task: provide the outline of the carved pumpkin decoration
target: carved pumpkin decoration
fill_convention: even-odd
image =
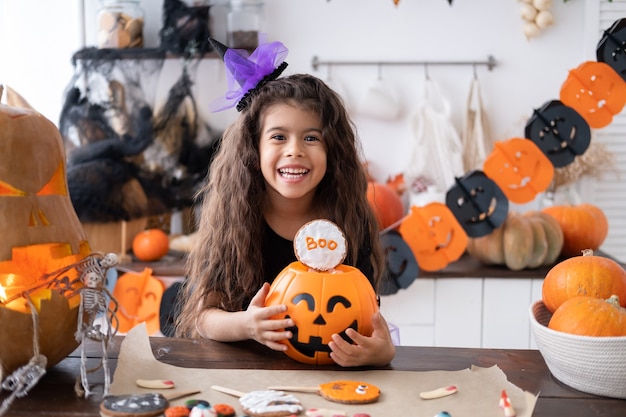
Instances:
[[[140,323],[146,323],[148,335],[153,335],[160,331],[159,311],[164,291],[163,283],[153,276],[151,268],[145,268],[141,273],[128,272],[120,276],[117,281],[113,292],[113,296],[120,306],[117,315],[119,322],[119,326],[118,330],[125,333],[129,331],[136,325]]]
[[[547,273],[542,286],[542,299],[547,309],[554,313],[559,306],[569,299],[578,296],[589,296],[606,299],[615,294],[619,299],[622,306],[626,306],[626,271],[616,262],[609,258],[593,255],[593,251],[585,251],[584,255],[569,258],[557,264]]]
[[[371,181],[368,183],[367,196],[368,200],[375,214],[380,229],[384,229],[398,222],[404,215],[404,207],[401,199],[398,193],[395,189],[388,185]]]
[[[600,298],[589,296],[582,296],[574,297],[564,302],[554,313],[549,322],[548,327],[554,330],[577,335],[602,337],[611,336],[626,336],[626,309],[620,306],[619,299],[616,295],[613,295],[605,300]]]
[[[577,205],[556,205],[543,208],[542,211],[555,218],[561,226],[563,233],[564,240],[561,255],[566,256],[576,256],[581,254],[584,249],[598,250],[608,235],[608,221],[603,211],[597,206],[587,203]]]
[[[483,167],[484,173],[497,184],[509,200],[515,203],[526,203],[534,200],[537,195],[547,189],[554,175],[554,166],[541,150],[531,140],[519,138],[512,138],[506,141],[495,143],[495,148],[485,161]]]
[[[618,74],[626,81],[626,54],[624,48],[624,44],[626,41],[626,19],[622,18],[615,21],[611,27],[605,31],[596,48],[596,55],[597,61],[607,63]]]
[[[560,94],[560,99],[565,105],[573,108],[585,119],[591,128],[599,129],[604,127],[612,122],[613,116],[620,113],[626,102],[626,83],[609,65],[603,62],[587,61],[570,71],[568,77],[561,87]]]
[[[399,289],[407,288],[419,276],[419,269],[417,261],[410,247],[399,232],[394,229],[380,235],[380,239],[386,255],[386,262],[385,275],[379,290],[381,295],[388,295],[397,293]]]
[[[413,252],[421,269],[427,271],[436,271],[444,268],[451,262],[458,260],[465,251],[468,239],[466,234],[450,210],[445,204],[434,202],[422,207],[411,206],[410,214],[402,223],[399,230]]]
[[[328,345],[333,334],[340,334],[348,341],[345,330],[352,328],[365,335],[370,336],[373,330],[372,317],[378,310],[376,295],[370,283],[359,269],[341,263],[345,256],[345,239],[335,224],[325,220],[316,220],[303,226],[294,239],[294,247],[299,260],[288,265],[275,279],[271,286],[265,302],[266,306],[282,304],[287,305],[287,311],[276,318],[290,317],[296,325],[289,329],[293,334],[293,338],[283,341],[288,347],[285,353],[296,361],[312,364],[328,364],[333,363]],[[326,263],[329,258],[324,252],[339,251],[340,256],[334,258],[330,263]]]
[[[505,221],[508,210],[508,200],[498,185],[483,172],[478,170],[474,170],[459,178],[455,178],[455,185],[450,188],[446,194],[446,204],[469,237],[479,237],[491,233]]]
[[[89,245],[69,197],[65,172],[65,156],[60,134],[53,123],[31,108],[20,108],[0,104],[0,204],[0,229],[3,235],[0,244],[0,349],[0,380],[33,358],[33,315],[27,297],[37,311],[39,352],[47,358],[47,367],[51,367],[79,346],[74,337],[77,325],[78,306],[80,298],[75,292],[81,284],[67,285],[79,275],[71,267],[90,253]],[[64,270],[62,280],[53,273]]]
[[[529,120],[525,128],[525,137],[533,141],[546,155],[555,168],[563,167],[573,162],[576,156],[581,155],[588,149],[591,139],[591,132],[588,124],[576,111],[557,100],[552,100],[544,105],[541,109],[533,111],[533,116]]]

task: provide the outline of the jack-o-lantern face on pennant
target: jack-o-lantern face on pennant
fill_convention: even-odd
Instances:
[[[119,305],[119,310],[117,316],[119,323],[118,331],[123,332],[127,332],[140,323],[146,323],[147,330],[149,335],[155,334],[160,330],[159,311],[164,289],[162,282],[152,276],[152,270],[149,268],[145,268],[141,273],[128,272],[119,277],[116,283],[113,294]]]
[[[435,202],[422,207],[412,206],[409,214],[400,226],[400,232],[411,248],[418,262],[420,268],[427,271],[435,271],[444,268],[451,262],[458,260],[464,252],[467,246],[467,235],[449,208],[445,204]]]
[[[509,200],[518,203],[526,203],[531,201],[548,187],[554,175],[554,167],[542,151],[530,140],[523,138],[512,138],[503,142],[496,142],[494,149],[484,162],[483,172],[497,184]]]
[[[603,36],[599,42],[596,51],[597,61],[606,63],[618,74],[626,81],[626,19],[622,18],[614,22],[610,28],[604,32]]]
[[[446,205],[454,215],[461,226],[469,237],[480,237],[490,233],[504,222],[508,213],[508,199],[496,183],[479,170],[474,170],[459,178],[455,178],[455,185],[450,188],[446,194]]]
[[[391,230],[381,234],[380,239],[386,255],[386,276],[382,283],[380,291],[380,295],[387,295],[397,293],[398,289],[402,288],[406,288],[419,276],[419,269],[418,264],[412,250],[399,232],[395,230]]]
[[[339,334],[349,341],[345,333],[348,328],[352,328],[365,335],[370,336],[372,331],[372,316],[378,309],[375,293],[367,278],[356,268],[344,264],[336,266],[333,271],[319,272],[311,269],[298,261],[290,264],[275,278],[265,302],[266,306],[282,304],[287,305],[287,311],[274,318],[290,317],[296,325],[289,329],[293,334],[293,338],[283,341],[288,348],[285,353],[291,358],[300,362],[312,364],[329,364],[333,362],[329,355],[330,350],[328,346],[332,334]]]
[[[591,139],[591,133],[588,123],[576,111],[557,100],[553,100],[543,106],[538,110],[534,110],[534,115],[528,120],[525,130],[525,136],[538,146],[556,168],[563,167],[573,162],[576,156],[581,155],[588,149]]]
[[[591,128],[601,129],[611,123],[614,115],[620,113],[626,101],[626,83],[608,64],[601,62],[587,61],[570,71],[568,77],[561,87],[560,94],[560,100],[566,105],[577,111],[587,122]]]

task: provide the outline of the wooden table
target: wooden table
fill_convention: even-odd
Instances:
[[[548,370],[542,357],[538,351],[532,350],[420,347],[401,346],[397,348],[397,354],[391,365],[382,369],[413,371],[446,370],[454,371],[467,368],[473,365],[484,367],[498,365],[512,383],[534,394],[540,393],[533,417],[622,417],[626,416],[626,400],[613,399],[585,394],[570,388],[555,380]],[[272,351],[254,342],[225,343],[154,337],[149,339],[155,357],[162,362],[181,367],[235,369],[311,369],[315,367],[293,361],[281,353]],[[75,398],[73,386],[80,367],[80,349],[49,370],[25,399],[16,399],[5,416],[97,416],[102,392],[103,374],[99,371],[89,376],[96,395],[87,399]],[[84,346],[90,359],[89,366],[94,366],[101,355],[96,344],[89,342]],[[114,346],[109,353],[110,363],[114,370],[122,337],[118,336]],[[330,365],[324,369],[342,369]],[[0,401],[6,398],[6,394],[0,394]]]

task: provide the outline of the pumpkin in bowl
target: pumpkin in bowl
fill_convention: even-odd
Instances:
[[[626,272],[622,266],[610,258],[594,255],[592,250],[586,250],[583,255],[568,258],[557,264],[548,271],[542,285],[542,299],[547,309],[554,313],[559,306],[569,299],[578,296],[590,296],[602,299],[606,299],[613,295],[618,297],[622,306],[626,306]]]
[[[488,265],[503,265],[512,270],[521,270],[527,268],[535,268],[546,265],[552,265],[557,259],[561,251],[563,240],[563,233],[558,223],[551,217],[539,211],[530,211],[523,214],[511,211],[502,225],[489,234],[478,238],[472,238],[468,240],[467,250],[470,255],[476,258],[481,262]]]
[[[590,296],[579,296],[571,298],[560,305],[554,313],[549,322],[548,327],[554,330],[572,334],[587,336],[626,336],[626,309],[620,306],[620,299],[615,295],[613,295],[606,300]]]

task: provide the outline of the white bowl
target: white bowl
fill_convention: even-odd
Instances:
[[[617,398],[626,399],[626,336],[614,337],[598,337],[574,335],[553,330],[547,327],[552,314],[548,311],[542,301],[536,301],[530,307],[529,311],[531,327],[536,344],[553,376],[565,384],[585,393]]]

